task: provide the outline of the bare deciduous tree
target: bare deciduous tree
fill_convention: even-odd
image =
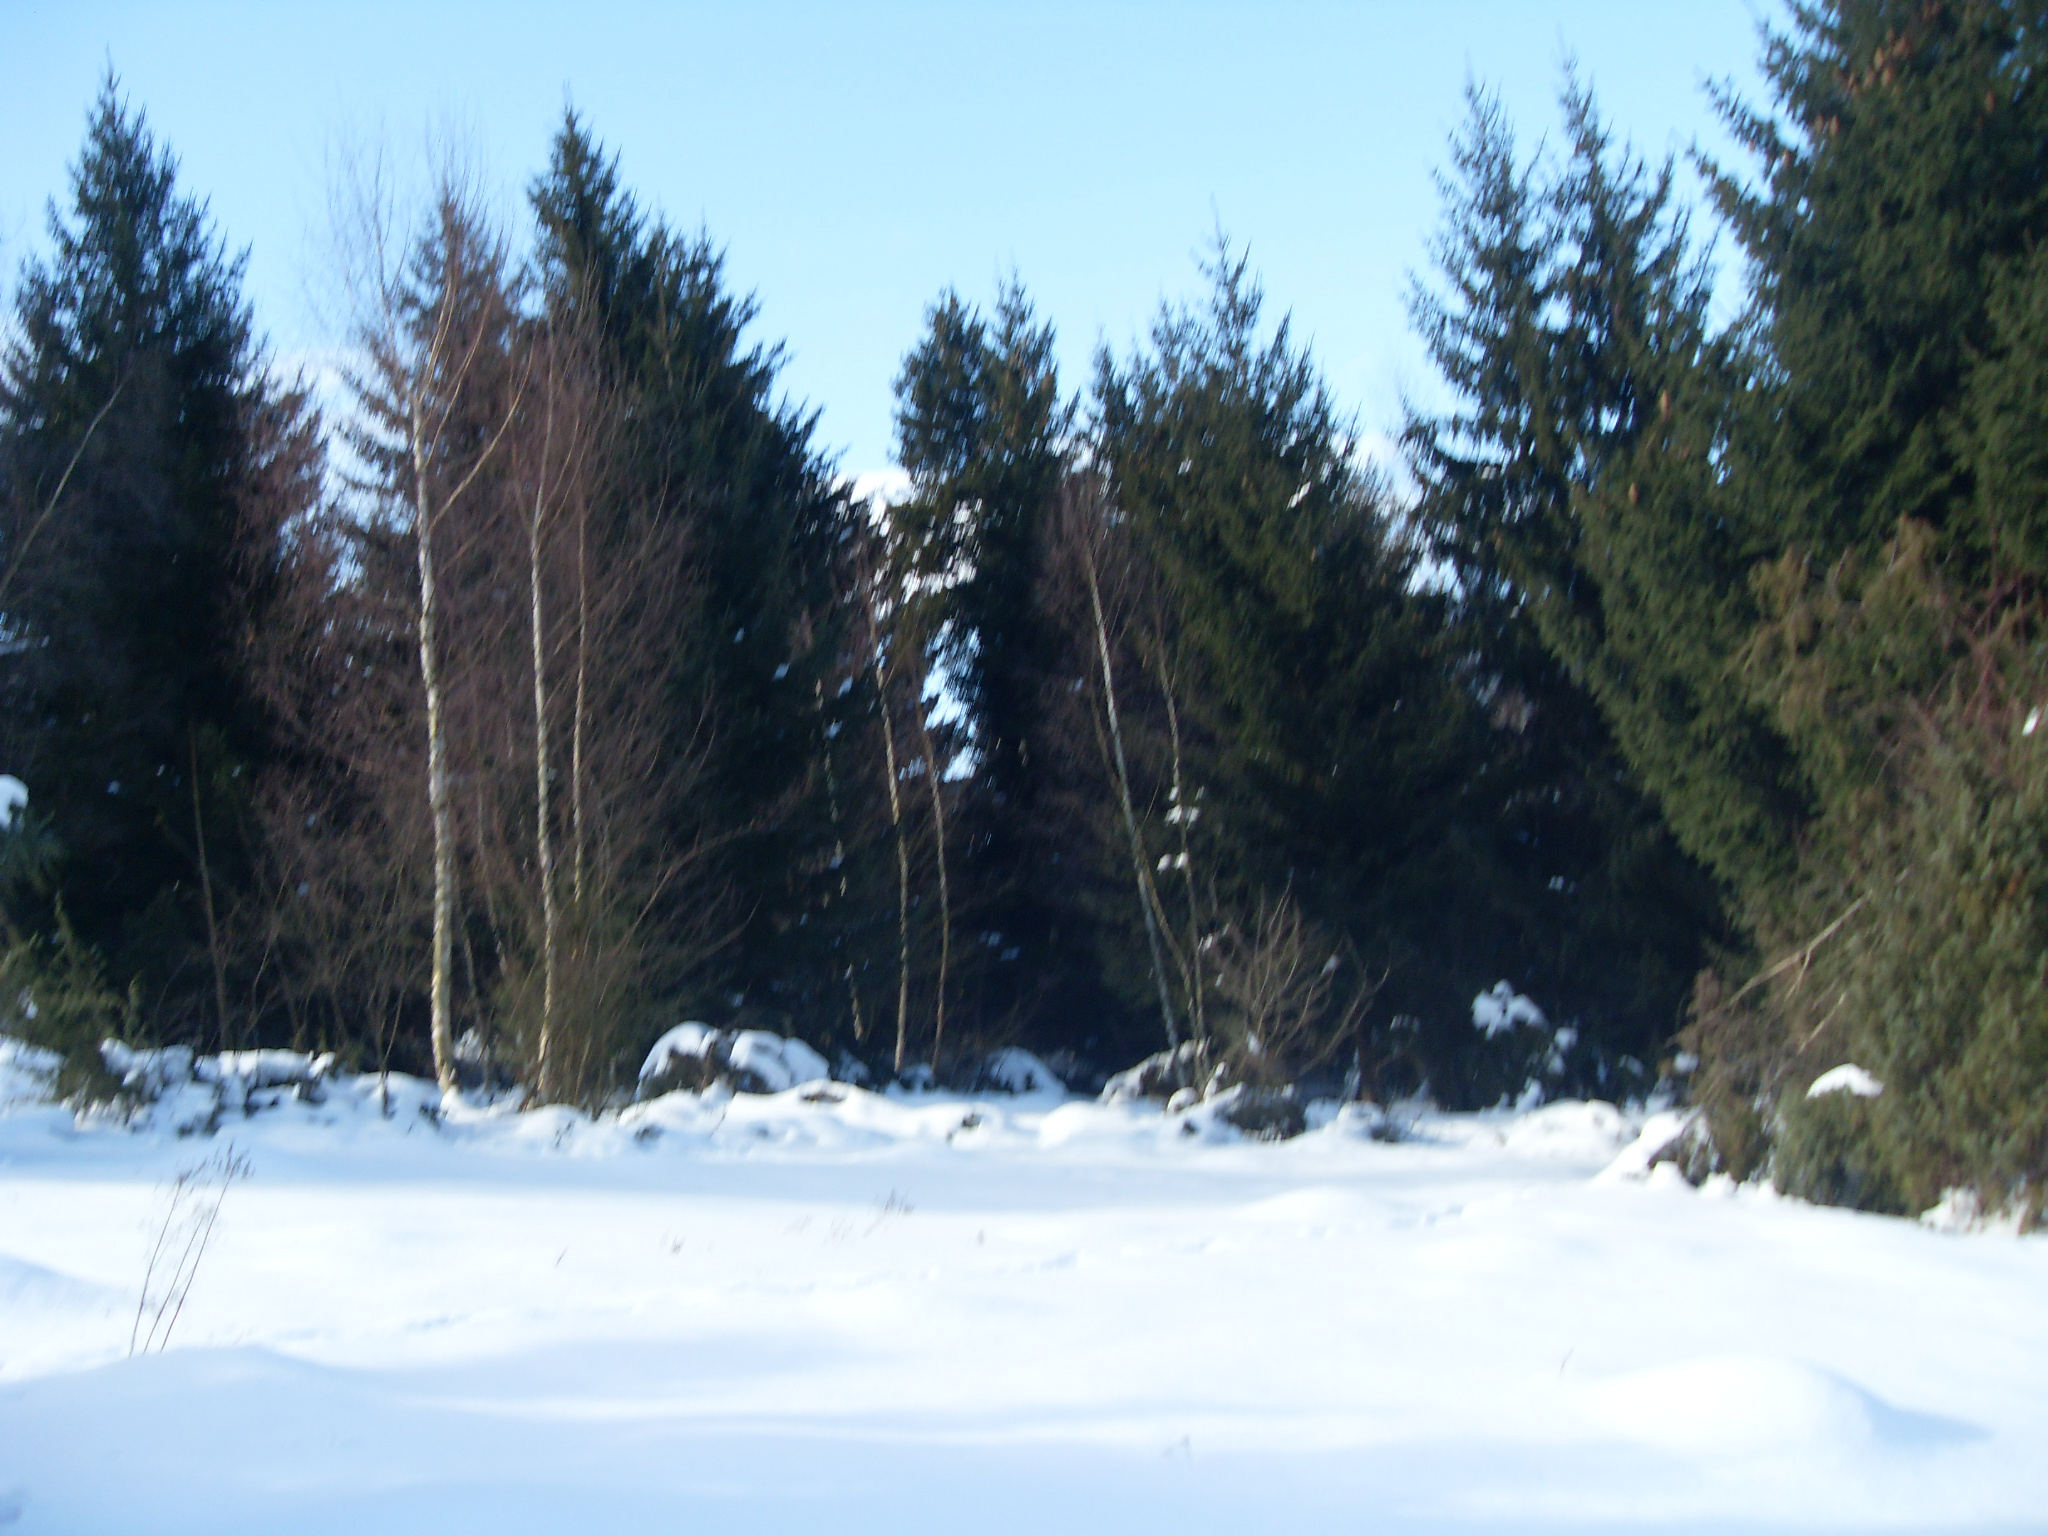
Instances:
[[[441,547],[445,527],[463,512],[515,420],[525,380],[514,375],[512,343],[515,320],[505,246],[488,224],[476,186],[450,161],[438,172],[420,230],[407,235],[379,162],[355,167],[342,215],[356,310],[357,365],[348,375],[359,413],[347,435],[362,466],[356,489],[409,523],[416,558],[417,656],[425,715],[426,796],[432,835],[431,1041],[434,1070],[444,1093],[457,1087],[452,991],[456,919],[457,833],[449,757],[450,707],[444,586],[451,552]]]

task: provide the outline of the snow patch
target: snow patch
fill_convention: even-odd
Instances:
[[[1475,995],[1472,1006],[1472,1025],[1490,1039],[1519,1027],[1549,1028],[1547,1017],[1536,1003],[1525,995],[1518,993],[1507,981],[1501,980],[1491,990]]]
[[[1502,1145],[1518,1155],[1565,1160],[1585,1160],[1608,1164],[1619,1149],[1633,1139],[1636,1127],[1616,1106],[1602,1102],[1560,1101],[1516,1116],[1502,1133]]]
[[[16,1104],[34,1104],[48,1102],[62,1061],[57,1053],[36,1047],[8,1036],[0,1035],[0,1110]]]
[[[1853,1064],[1843,1064],[1821,1074],[1807,1089],[1806,1098],[1812,1099],[1839,1092],[1846,1092],[1858,1097],[1874,1098],[1882,1094],[1884,1085],[1865,1069]]]

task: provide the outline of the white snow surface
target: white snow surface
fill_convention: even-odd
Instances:
[[[312,1095],[252,1093],[210,1138],[32,1103],[43,1061],[0,1047],[0,1532],[324,1533],[1101,1533],[2041,1530],[2048,1489],[2048,1241],[1823,1210],[1718,1179],[1697,1192],[1653,1156],[1683,1122],[1579,1102],[1484,1116],[1320,1110],[1296,1141],[1250,1143],[1216,1119],[1056,1096],[881,1094],[821,1081],[772,1095],[675,1093],[608,1116],[442,1103],[432,1083],[332,1076]],[[233,1142],[251,1171],[229,1189],[166,1352],[127,1357],[147,1255],[170,1210],[173,1181]]]
[[[1854,1064],[1843,1064],[1824,1072],[1810,1084],[1805,1097],[1812,1099],[1839,1092],[1845,1092],[1858,1097],[1877,1097],[1883,1093],[1883,1084],[1865,1069]]]

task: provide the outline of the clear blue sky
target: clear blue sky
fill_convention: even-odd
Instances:
[[[42,247],[44,201],[62,191],[101,72],[111,63],[233,245],[250,249],[249,284],[259,321],[288,359],[327,344],[307,289],[325,273],[326,168],[338,139],[376,137],[410,155],[434,125],[454,125],[475,145],[511,216],[570,98],[611,148],[640,198],[724,244],[734,285],[758,294],[761,336],[788,342],[787,389],[823,409],[822,437],[851,472],[889,461],[893,375],[931,300],[947,283],[982,301],[1012,267],[1059,330],[1067,385],[1083,384],[1098,340],[1127,349],[1162,301],[1196,289],[1195,259],[1217,222],[1249,250],[1275,309],[1291,311],[1339,394],[1372,430],[1395,424],[1402,393],[1429,387],[1402,301],[1437,217],[1433,182],[1469,76],[1496,85],[1528,134],[1550,127],[1562,60],[1573,53],[1617,126],[1650,151],[1725,146],[1702,86],[1721,77],[1757,97],[1756,24],[1774,0],[1427,0],[1342,4],[603,4],[268,3],[106,4],[0,0],[0,278],[10,296],[22,255]]]

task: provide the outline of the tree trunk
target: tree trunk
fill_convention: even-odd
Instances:
[[[1104,690],[1104,699],[1113,750],[1120,807],[1129,843],[1137,895],[1143,917],[1163,1025],[1169,1049],[1179,1046],[1180,1040],[1163,959],[1158,920],[1151,897],[1144,851],[1132,801],[1106,629],[1093,550],[1084,546],[1084,560]]]
[[[885,668],[878,647],[874,655],[874,669],[880,700],[880,712],[884,743],[889,807],[898,863],[899,974],[894,1069],[899,1077],[906,1064],[910,950],[908,913],[909,891],[909,862],[903,827],[897,759]]]
[[[1185,878],[1188,907],[1188,943],[1185,971],[1189,1005],[1191,1036],[1198,1041],[1207,1039],[1206,1014],[1201,967],[1202,961],[1198,888],[1192,862],[1190,829],[1199,811],[1188,801],[1183,774],[1182,745],[1171,677],[1166,666],[1162,647],[1158,670],[1168,719],[1172,758],[1172,782],[1171,797],[1180,834],[1180,862]]]
[[[945,1026],[951,938],[949,873],[945,814],[937,760],[923,706],[923,691],[920,686],[916,703],[916,717],[930,791],[934,823],[940,916],[940,953],[936,984],[935,1023],[931,1065],[936,1072],[942,1051]]]
[[[543,1101],[553,1097],[553,1054],[557,974],[558,916],[556,905],[551,805],[548,705],[543,587],[542,536],[548,462],[552,450],[554,401],[552,388],[546,410],[542,452],[528,527],[529,586],[535,742],[537,863],[542,909],[542,1009],[536,1057],[536,1085]]]
[[[449,796],[446,740],[438,640],[438,602],[433,545],[434,516],[430,504],[427,434],[421,402],[416,392],[410,406],[416,494],[416,538],[420,595],[418,633],[419,655],[427,718],[428,800],[432,832],[433,887],[430,986],[430,1019],[433,1062],[437,1081],[445,1096],[457,1090],[452,1025],[452,978],[454,839]]]

